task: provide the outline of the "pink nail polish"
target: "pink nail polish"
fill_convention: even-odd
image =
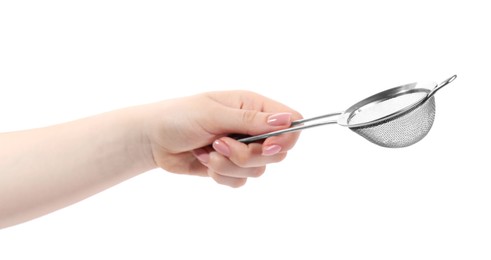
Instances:
[[[268,117],[267,122],[269,125],[274,126],[289,126],[291,123],[291,113],[276,113],[278,114],[274,114]]]
[[[277,145],[271,145],[269,146],[265,146],[262,151],[262,155],[267,156],[271,156],[276,154],[280,152],[282,148],[281,146]]]
[[[218,139],[213,142],[212,147],[219,153],[223,155],[228,157],[231,154],[230,149],[226,143]]]

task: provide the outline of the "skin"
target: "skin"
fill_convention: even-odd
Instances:
[[[226,91],[205,93],[193,96],[122,109],[58,125],[31,130],[0,134],[0,228],[11,226],[46,214],[74,203],[144,172],[158,168],[174,173],[210,177],[218,183],[234,187],[241,187],[249,177],[258,177],[264,173],[267,164],[281,162],[298,139],[298,132],[268,138],[261,143],[243,144],[227,136],[231,133],[255,135],[288,127],[293,120],[301,119],[301,115],[287,106],[257,94],[245,91]]]

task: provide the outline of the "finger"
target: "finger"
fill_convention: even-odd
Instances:
[[[220,115],[215,115],[216,124],[220,125],[221,130],[226,133],[235,133],[251,135],[256,135],[286,128],[290,126],[292,121],[291,122],[292,114],[289,112],[280,112],[278,113],[262,112],[254,110],[249,110],[230,108],[221,108],[222,114]]]
[[[208,168],[199,161],[197,160],[190,165],[189,170],[187,173],[192,175],[199,176],[207,177],[208,176],[207,173]]]
[[[214,129],[214,133],[219,134],[228,133],[256,135],[274,131],[290,127],[292,121],[302,118],[301,114],[290,108],[280,103],[255,93],[247,91],[235,91],[233,95],[228,92],[217,92],[207,93],[208,97],[214,100],[217,104],[221,104],[220,109],[221,113],[212,113],[206,129]],[[283,143],[283,150],[289,150],[294,144],[299,135],[293,135],[292,141]],[[220,126],[218,130],[216,126]]]
[[[253,110],[258,110],[264,112],[272,112],[270,113],[279,112],[288,112],[292,113],[292,120],[298,120],[304,118],[300,113],[285,105],[281,103],[253,92],[246,91],[239,96],[241,101],[242,109]],[[260,104],[258,104],[258,100],[261,100]]]
[[[174,156],[169,156],[161,158],[156,158],[157,163],[164,169],[169,172],[177,173],[182,174],[188,174],[202,176],[207,176],[207,167],[200,162],[192,153],[188,152],[177,154],[172,155]]]
[[[266,166],[252,167],[246,168],[240,167],[234,163],[226,157],[222,155],[217,152],[211,152],[209,156],[211,157],[207,166],[215,172],[221,175],[226,176],[240,178],[254,177],[258,177],[262,175],[265,171]]]
[[[299,136],[300,136],[300,132],[296,132],[294,133],[289,133],[276,136],[270,137],[265,140],[262,145],[262,153],[263,155],[267,155],[271,154],[271,151],[275,152],[274,147],[277,146],[281,147],[280,151],[282,152],[286,152],[292,149],[298,140]]]
[[[216,181],[217,183],[229,186],[235,188],[241,187],[242,186],[246,183],[247,179],[245,178],[238,178],[221,175],[215,172],[212,169],[208,169],[208,175]]]
[[[261,144],[257,143],[245,144],[228,137],[223,137],[216,140],[212,145],[215,150],[222,155],[228,158],[235,164],[240,167],[244,168],[259,167],[263,166],[267,164],[279,162],[283,160],[286,156],[286,152],[281,152],[281,148],[274,153],[276,154],[268,154],[268,156],[263,156],[263,148]]]
[[[235,91],[236,95],[230,95],[230,92],[210,92],[206,93],[208,97],[228,107],[238,108],[246,110],[254,110],[264,112],[274,113],[281,112],[291,112],[293,120],[297,120],[302,118],[301,114],[285,105],[281,103],[251,91]]]

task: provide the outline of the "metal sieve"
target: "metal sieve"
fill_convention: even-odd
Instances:
[[[246,138],[238,139],[238,141],[248,143],[285,133],[298,131],[309,128],[330,124],[336,124],[347,127],[368,140],[380,146],[392,148],[407,147],[419,141],[425,137],[432,127],[435,116],[435,99],[434,94],[440,89],[453,81],[458,76],[454,75],[440,84],[434,83],[413,83],[400,86],[383,91],[367,98],[353,105],[343,112],[339,113],[333,113],[305,119],[294,121],[289,128]]]

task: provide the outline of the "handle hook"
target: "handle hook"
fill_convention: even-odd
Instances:
[[[447,85],[453,81],[457,78],[457,75],[453,75],[453,76],[447,79],[441,83],[437,86],[428,94],[426,99],[428,99],[432,97],[435,93],[443,87]]]

